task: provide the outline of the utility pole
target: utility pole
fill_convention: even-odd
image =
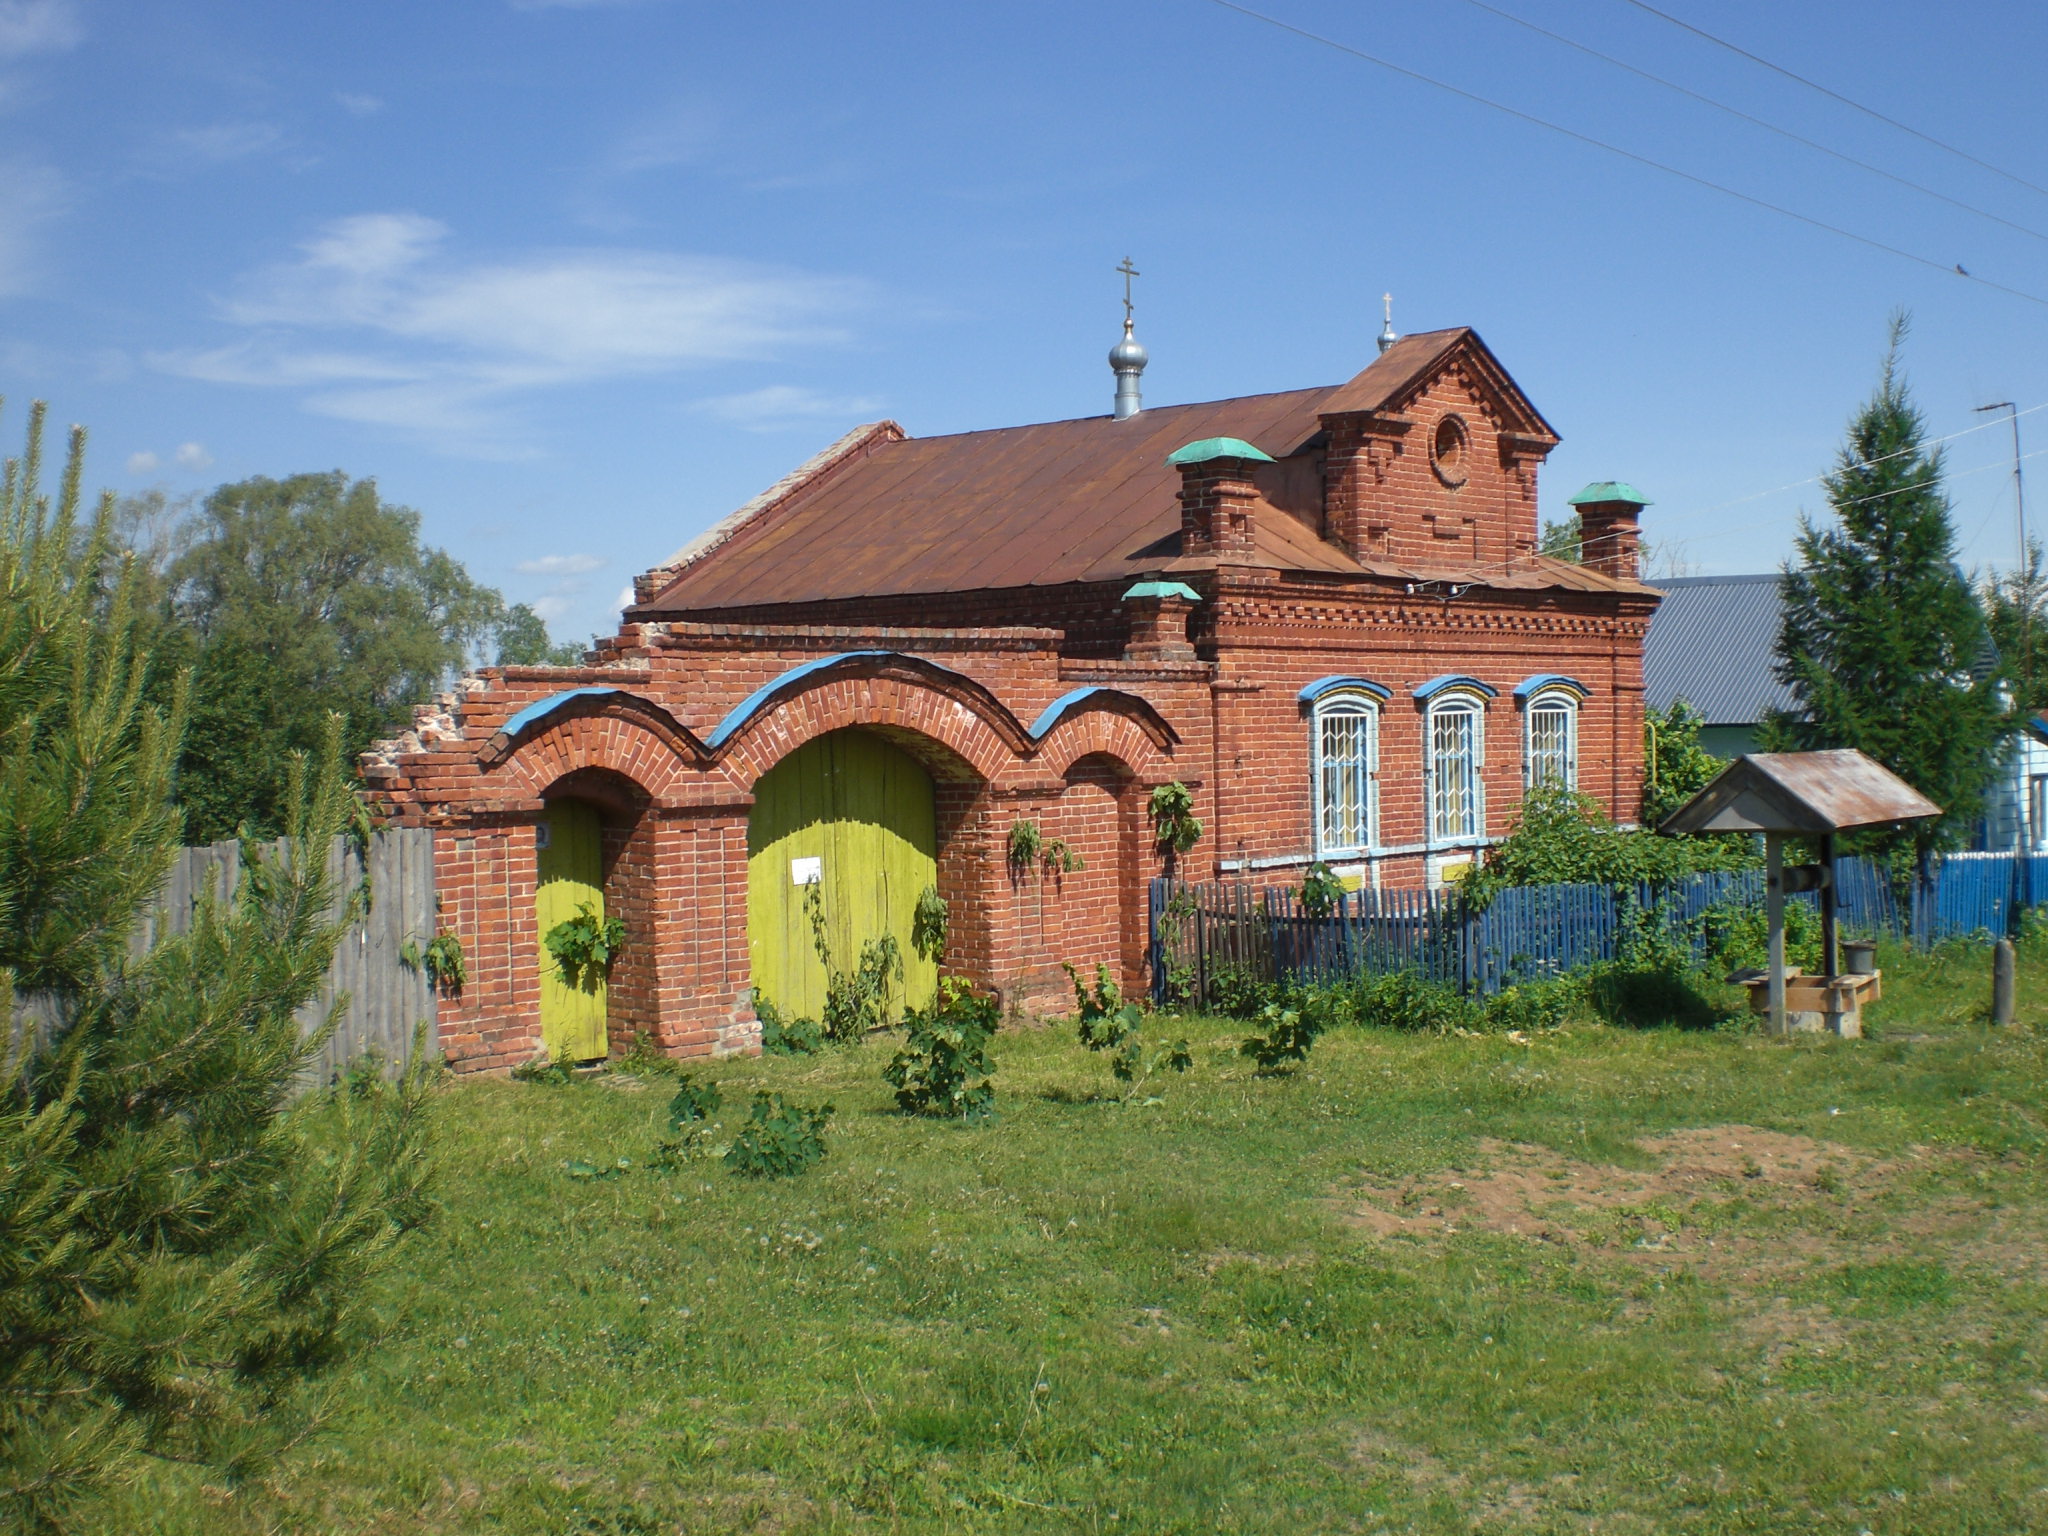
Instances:
[[[1978,413],[2005,410],[2009,416],[2013,447],[2013,464],[2018,542],[2017,576],[2014,587],[2021,609],[2021,662],[2025,679],[2031,680],[2034,664],[2032,653],[2031,619],[2035,596],[2025,518],[2022,458],[2015,401],[1992,403],[1976,408]],[[2031,853],[2045,829],[2035,824],[2031,775],[2023,783],[2019,814],[2025,851]],[[2024,744],[2020,749],[2023,764],[2027,758]],[[2030,707],[2029,701],[2022,699],[2022,708]]]
[[[1980,413],[2003,410],[2009,413],[2013,447],[2013,472],[2016,500],[2019,568],[2024,574],[2028,558],[2021,447],[2017,421],[2018,412],[2014,401],[1990,403],[1975,409]]]

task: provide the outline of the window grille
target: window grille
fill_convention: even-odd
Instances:
[[[1437,844],[1478,841],[1484,834],[1483,749],[1483,716],[1478,706],[1467,699],[1449,699],[1432,707],[1429,718],[1430,841]]]
[[[1526,723],[1525,781],[1529,790],[1554,784],[1567,789],[1576,788],[1576,731],[1577,709],[1571,701],[1553,694],[1539,697],[1528,707]]]
[[[1358,696],[1340,696],[1317,703],[1313,732],[1319,856],[1355,854],[1367,850],[1376,840],[1377,821],[1378,711],[1374,703]]]

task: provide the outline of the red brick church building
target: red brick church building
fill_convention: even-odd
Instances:
[[[754,989],[788,1013],[815,1011],[824,982],[814,933],[842,969],[882,931],[898,938],[911,1002],[929,996],[937,969],[972,977],[1026,1011],[1063,995],[1059,962],[1108,963],[1130,989],[1145,984],[1146,882],[1163,868],[1145,812],[1152,789],[1175,780],[1191,789],[1205,831],[1181,867],[1189,877],[1293,884],[1318,859],[1355,884],[1406,887],[1455,877],[1508,829],[1526,786],[1559,778],[1633,819],[1641,771],[1642,640],[1658,595],[1637,576],[1638,494],[1617,483],[1581,493],[1583,565],[1538,554],[1537,471],[1559,438],[1471,329],[1386,338],[1372,365],[1338,386],[1138,410],[1141,353],[1126,330],[1116,415],[921,439],[886,420],[853,431],[638,580],[618,633],[577,668],[489,668],[419,714],[413,731],[365,756],[364,773],[394,821],[433,828],[443,926],[464,944],[468,983],[441,1007],[443,1049],[460,1068],[621,1049],[639,1032],[677,1054],[746,1050],[758,1042]],[[540,941],[586,906],[622,920],[627,938],[605,985],[572,997]],[[943,955],[921,955],[909,941],[934,893],[948,908]]]

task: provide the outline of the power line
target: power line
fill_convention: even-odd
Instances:
[[[1866,461],[1861,461],[1777,487],[1743,496],[1704,508],[1697,509],[1693,515],[1722,510],[1820,482],[1832,474],[1874,467],[1890,460],[1944,444],[2003,423],[1985,422]],[[2048,401],[2022,410],[2016,414],[2023,417],[2048,408]]]
[[[1948,275],[1952,275],[2048,309],[2048,298],[1979,277],[1959,264],[1944,263],[1812,217],[1591,136],[1378,57],[1357,48],[1229,0],[1211,0],[1219,6],[1381,68],[1598,149],[1787,218]]]
[[[2048,235],[1811,139],[1669,79],[1662,77],[1481,0],[1464,0],[1469,5],[1570,48],[1774,134],[1929,197],[2046,243]]]
[[[1828,472],[1710,506],[1662,514],[1690,519],[1818,483],[1833,474],[1870,468],[1913,453],[1921,452],[2004,423],[1989,421],[1868,460],[1860,461]],[[1777,524],[1780,515],[1686,533],[1687,542],[1698,539],[1710,540]],[[1943,469],[1943,482],[1986,472],[2011,464],[2008,459],[1956,470]],[[1926,490],[1925,486],[1914,485],[1878,492],[1844,502],[1840,506],[1855,506],[1901,494]],[[2016,413],[2023,416],[2048,409],[2048,401]],[[2048,455],[2048,448],[2021,456],[2023,462]],[[1582,547],[1589,547],[1602,541],[1598,537],[1582,541]],[[1976,532],[1966,543],[1975,541]]]
[[[1688,531],[1685,536],[1687,542],[1699,540],[1709,541],[1778,524],[1781,517],[1775,516],[1697,531]],[[2009,458],[1957,470],[1944,470],[1944,482],[2011,467]],[[1870,494],[1841,504],[1845,506],[1856,506],[1898,495],[1924,491],[1926,486],[1907,486]],[[2048,448],[2022,456],[2027,460],[2048,455]],[[1981,522],[1978,529],[1961,547],[1974,542],[1983,529]],[[1715,509],[1709,508],[1676,515],[1690,516]],[[1836,505],[1831,503],[1830,510]]]
[[[1640,0],[1624,0],[1634,7],[1866,115],[2037,193],[2048,195],[2048,189],[1988,162],[1758,55]]]

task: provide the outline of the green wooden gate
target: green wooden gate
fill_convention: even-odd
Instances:
[[[587,974],[570,983],[545,945],[544,937],[555,925],[574,918],[587,904],[601,920],[604,910],[601,818],[595,808],[570,800],[550,803],[538,827],[536,914],[541,987],[540,1014],[543,1039],[551,1061],[582,1061],[605,1057],[608,1051],[606,982],[602,974]]]
[[[807,896],[814,892],[822,906],[833,966],[852,972],[864,943],[886,933],[894,935],[905,962],[905,985],[896,1002],[925,1007],[936,994],[937,963],[918,956],[911,945],[912,922],[919,896],[936,881],[936,820],[932,778],[913,758],[880,737],[858,730],[841,730],[813,740],[793,752],[758,781],[749,824],[749,943],[754,989],[789,1016],[819,1017],[825,1001],[826,972],[816,952]]]

